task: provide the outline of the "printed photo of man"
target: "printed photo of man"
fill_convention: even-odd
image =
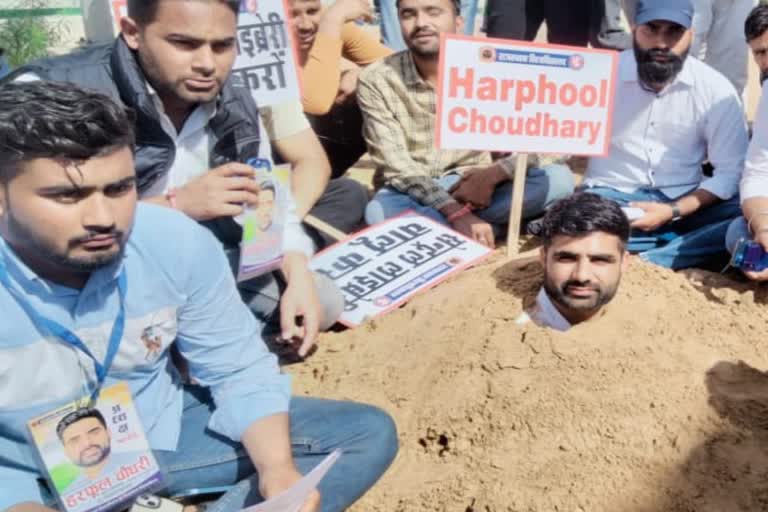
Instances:
[[[111,452],[111,436],[104,417],[100,411],[94,408],[83,408],[68,414],[57,424],[56,432],[62,444],[67,458],[82,470],[79,478],[66,487],[71,487],[74,482],[98,479],[109,460]]]

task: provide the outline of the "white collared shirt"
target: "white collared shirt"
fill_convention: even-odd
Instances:
[[[551,328],[560,331],[566,331],[573,327],[554,305],[545,290],[541,288],[537,296],[535,305],[527,311],[525,311],[514,321],[518,325],[523,325],[531,321],[541,327]]]
[[[748,149],[744,174],[741,182],[740,193],[742,202],[752,197],[768,197],[768,98],[765,93],[765,82],[756,113],[753,126],[753,134]]]
[[[657,94],[643,88],[639,82],[636,60],[632,49],[620,53],[618,78],[609,151],[607,157],[591,157],[584,183],[588,186],[606,186],[628,193],[644,188],[660,189],[667,197],[676,198],[697,188],[708,191],[724,200],[731,198],[737,191],[743,168],[748,139],[742,104],[732,84],[717,71],[693,57],[686,58],[683,68],[674,81]],[[714,177],[705,177],[701,171],[701,163],[708,159],[714,167]]]

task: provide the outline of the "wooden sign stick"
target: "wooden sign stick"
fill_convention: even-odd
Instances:
[[[518,245],[522,219],[522,211],[528,159],[528,154],[517,154],[516,167],[513,182],[513,188],[510,209],[510,213],[507,238],[507,256],[510,258],[519,252]]]
[[[307,214],[304,219],[303,219],[305,223],[339,241],[347,237],[347,234],[337,229],[325,222],[319,219],[312,215]]]

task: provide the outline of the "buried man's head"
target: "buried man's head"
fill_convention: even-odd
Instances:
[[[56,432],[64,448],[64,452],[71,461],[78,466],[88,468],[100,465],[109,457],[111,450],[111,438],[104,418],[99,410],[92,408],[77,410],[65,416],[57,425]]]
[[[621,276],[628,263],[626,245],[630,231],[629,222],[618,204],[591,193],[577,193],[558,202],[550,208],[543,220],[541,261],[544,268],[544,289],[554,305],[571,324],[582,322],[592,317],[613,298],[618,288]]]

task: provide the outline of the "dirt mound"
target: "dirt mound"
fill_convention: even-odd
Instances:
[[[768,376],[758,369],[768,369],[766,330],[768,290],[707,273],[675,273],[635,260],[609,310],[602,318],[562,333],[514,322],[526,303],[532,302],[541,282],[538,264],[515,265],[496,260],[462,274],[395,312],[352,331],[324,335],[320,350],[307,363],[290,367],[301,392],[326,397],[353,399],[377,404],[393,414],[400,428],[401,452],[385,478],[356,506],[355,511],[448,511],[471,512],[554,511],[711,512],[768,510]]]

